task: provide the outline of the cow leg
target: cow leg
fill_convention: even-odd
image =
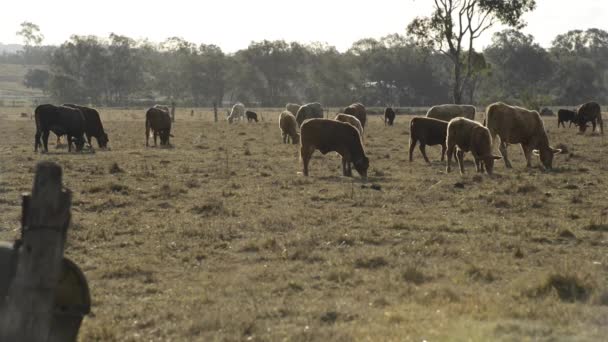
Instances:
[[[592,123],[592,132],[596,132],[596,124],[597,126],[596,121],[595,119],[591,121]]]
[[[55,148],[57,149],[60,148],[61,142],[61,137],[62,136],[58,135],[56,136],[57,140],[56,138],[56,144]]]
[[[343,176],[347,176],[348,177],[352,176],[350,172],[349,173],[349,169],[350,163],[345,159],[347,158],[342,157],[342,164]]]
[[[88,144],[91,149],[93,148],[91,141],[92,136],[90,134],[86,133],[86,137],[87,141]]]
[[[415,148],[417,141],[410,137],[409,155],[409,161],[412,162],[413,160],[413,152]]]
[[[508,168],[512,168],[512,166],[507,154],[507,147],[505,143],[501,141],[500,145],[499,146],[499,150],[501,154],[501,155],[505,162],[505,166]]]
[[[288,143],[289,139],[287,135],[288,134],[283,133],[282,136],[283,142],[284,144]]]
[[[425,149],[426,145],[425,144],[421,142],[419,148],[423,157],[428,165],[430,162],[426,154]]]
[[[41,131],[37,130],[35,134],[35,150],[33,151],[37,152],[40,145]]]
[[[455,156],[455,145],[452,143],[448,141],[447,148],[447,166],[446,171],[447,173],[451,172],[451,165],[452,157]]]
[[[521,144],[522,151],[526,160],[526,166],[527,168],[531,168],[532,166],[531,161],[532,153],[532,149],[530,145],[528,144]]]
[[[457,153],[457,159],[459,164],[460,172],[461,175],[464,174],[464,151],[460,150],[458,150]]]
[[[603,121],[601,117],[599,118],[598,119],[598,123],[600,128],[600,132],[603,136],[604,131],[603,133]]]
[[[154,145],[156,148],[157,144],[158,131],[154,130],[153,133],[154,131],[153,135]]]
[[[572,121],[570,121],[569,124],[569,129],[571,127],[572,123]],[[565,129],[565,124],[564,127]]]
[[[68,152],[71,152],[72,138],[72,136],[68,134],[67,136]]]
[[[304,176],[308,176],[308,168],[311,156],[314,151],[315,150],[307,146],[302,145],[300,151],[301,156],[303,163],[303,172]]]
[[[44,131],[42,136],[44,148],[44,152],[48,152],[48,140],[50,133],[50,131]]]
[[[447,150],[445,143],[441,144],[441,161],[443,162],[445,159],[446,150]]]

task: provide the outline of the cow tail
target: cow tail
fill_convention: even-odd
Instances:
[[[153,138],[153,135],[150,128],[150,121],[148,116],[146,112],[145,128],[146,130],[146,136],[152,138]]]

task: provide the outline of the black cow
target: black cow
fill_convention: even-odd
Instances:
[[[37,152],[40,145],[43,145],[44,152],[48,152],[48,138],[51,130],[58,136],[67,135],[68,139],[68,150],[71,151],[71,143],[74,142],[77,151],[81,151],[84,145],[84,141],[85,121],[82,112],[78,109],[62,106],[57,106],[50,104],[44,104],[37,107],[35,111],[36,132],[35,137],[35,151]],[[42,144],[40,140],[42,135]]]
[[[257,124],[258,120],[258,117],[256,112],[251,111],[247,110],[245,114],[248,122],[255,121]]]
[[[600,128],[601,134],[603,134],[603,124],[601,110],[600,105],[596,102],[589,102],[579,106],[576,117],[576,123],[579,127],[580,133],[584,133],[587,127],[587,122],[591,122],[593,127],[594,132],[598,123]]]
[[[87,107],[78,105],[70,104],[64,104],[63,106],[79,109],[82,113],[84,117],[85,121],[85,133],[88,144],[91,146],[91,138],[95,137],[100,148],[106,148],[109,140],[107,135],[104,130],[98,111],[92,108]]]
[[[565,122],[569,122],[569,126],[570,128],[573,122],[576,126],[576,112],[571,110],[563,109],[559,109],[558,112],[558,127],[559,129],[560,125],[565,128]]]
[[[171,133],[171,119],[168,110],[162,109],[156,106],[149,109],[146,113],[146,120],[145,124],[146,128],[146,146],[150,146],[149,145],[150,130],[152,130],[154,141],[154,146],[158,145],[157,144],[157,136],[160,136],[160,146],[170,146],[169,137],[172,137]]]
[[[392,126],[396,115],[392,107],[386,107],[384,113],[384,121],[386,127],[387,123],[389,126]]]

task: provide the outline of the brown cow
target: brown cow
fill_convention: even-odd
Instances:
[[[146,111],[146,119],[145,123],[146,131],[146,146],[149,146],[150,131],[152,131],[154,142],[155,147],[157,143],[157,137],[160,136],[160,142],[161,146],[170,146],[169,137],[173,136],[171,134],[171,119],[169,114],[168,109],[166,110],[160,106],[154,106]]]
[[[576,116],[576,122],[579,126],[579,132],[582,133],[586,132],[587,122],[591,122],[593,127],[593,132],[597,131],[596,130],[596,125],[599,124],[601,134],[603,134],[603,123],[602,118],[601,109],[600,105],[596,102],[589,102],[584,104],[579,107]]]
[[[367,114],[364,105],[360,103],[354,103],[349,106],[345,108],[344,107],[343,113],[355,116],[361,123],[362,127],[365,128]]]
[[[427,112],[426,117],[447,121],[457,117],[464,117],[473,120],[475,119],[476,109],[473,105],[465,105],[445,104],[431,107]]]
[[[300,137],[299,133],[297,131],[297,123],[295,117],[291,112],[287,111],[283,111],[279,117],[279,125],[282,133],[283,143],[288,143],[291,137],[292,144],[298,144]]]
[[[413,162],[413,152],[417,143],[420,142],[419,148],[426,162],[430,164],[430,162],[425,151],[425,145],[441,145],[441,161],[444,161],[446,149],[446,141],[448,122],[431,118],[423,117],[416,117],[411,119],[410,124],[410,136],[409,157],[409,161]]]
[[[298,126],[301,126],[304,121],[308,119],[315,118],[323,118],[323,109],[321,103],[310,103],[300,106],[295,116]]]
[[[363,130],[362,124],[360,122],[355,116],[347,114],[342,113],[338,113],[334,119],[335,120],[351,124],[352,126],[356,128],[359,133],[362,140],[363,141],[364,141]]]
[[[393,107],[386,107],[384,113],[384,123],[386,127],[387,123],[389,126],[392,126],[396,115],[395,112],[392,108]]]
[[[300,153],[303,163],[303,174],[308,177],[308,166],[313,153],[318,149],[323,155],[333,151],[342,156],[342,168],[344,176],[352,176],[352,170],[349,163],[353,163],[356,170],[363,178],[367,178],[367,171],[369,167],[369,160],[365,154],[358,131],[350,124],[328,119],[311,119],[304,122],[301,127],[301,148]]]
[[[550,147],[548,139],[543,122],[538,112],[528,110],[524,108],[512,106],[499,102],[487,106],[486,115],[486,125],[490,132],[493,143],[498,135],[500,138],[500,142],[499,149],[504,160],[507,168],[511,168],[512,166],[507,154],[507,148],[508,144],[521,144],[527,163],[527,167],[531,167],[531,154],[540,155],[540,160],[545,168],[551,169],[554,155],[561,152],[561,150]]]
[[[489,130],[478,122],[464,118],[460,117],[452,119],[448,124],[446,144],[447,146],[447,173],[451,172],[451,160],[457,146],[456,153],[460,169],[460,173],[464,174],[464,162],[463,160],[465,152],[471,152],[474,158],[477,172],[484,172],[484,165],[488,175],[492,174],[495,159],[500,159],[500,157],[492,155],[492,142]]]

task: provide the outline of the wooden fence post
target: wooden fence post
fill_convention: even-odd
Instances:
[[[215,100],[213,103],[214,117],[214,121],[217,122],[218,122],[218,114],[217,103]]]
[[[175,114],[176,104],[173,100],[171,103],[171,118],[172,122],[175,122]]]
[[[38,163],[31,195],[24,195],[22,206],[22,234],[18,254],[15,277],[10,285],[4,307],[0,308],[0,341],[44,342],[48,340],[52,321],[55,292],[59,281],[66,237],[70,219],[71,191],[62,187],[62,168],[53,162],[44,161]]]

